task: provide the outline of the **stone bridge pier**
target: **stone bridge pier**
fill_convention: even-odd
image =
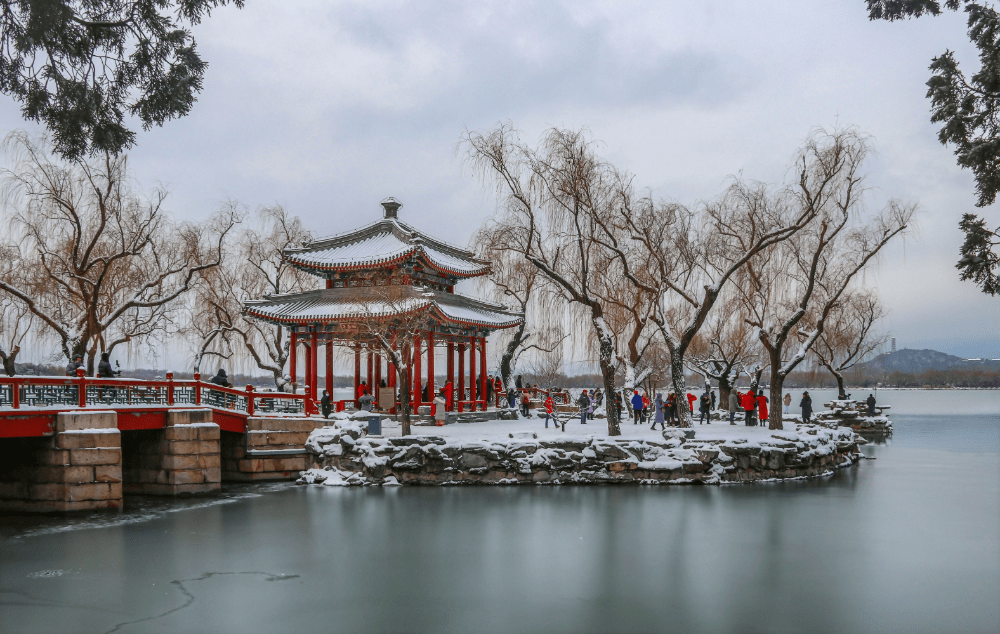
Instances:
[[[89,410],[57,413],[54,432],[51,436],[0,439],[0,511],[37,512],[59,512],[121,507],[124,494],[174,496],[210,494],[221,490],[222,481],[294,480],[309,465],[304,445],[309,433],[324,421],[310,418],[249,418],[246,433],[223,432],[213,420],[213,409],[178,409],[166,411],[162,428],[119,431],[118,412]]]
[[[64,412],[57,415],[54,435],[47,437],[10,439],[0,443],[0,511],[59,512],[121,507],[122,503],[122,462],[121,433],[117,427],[117,414],[112,411],[86,411],[82,412]]]

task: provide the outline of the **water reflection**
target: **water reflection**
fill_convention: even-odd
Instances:
[[[527,487],[343,489],[288,486],[228,489],[221,499],[194,501],[180,513],[161,501],[138,501],[117,517],[59,525],[60,520],[3,521],[6,538],[0,544],[0,631],[158,632],[163,631],[271,632],[276,631],[588,632],[681,630],[687,632],[997,632],[1000,626],[1000,453],[991,417],[899,417],[892,443],[863,448],[873,459],[825,478],[766,484],[713,487]]]

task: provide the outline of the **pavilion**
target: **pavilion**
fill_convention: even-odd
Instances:
[[[317,369],[320,346],[326,346],[326,390],[333,394],[333,346],[346,346],[354,349],[354,395],[356,400],[362,380],[370,386],[396,387],[396,371],[377,344],[363,336],[357,324],[375,313],[391,321],[394,311],[421,312],[426,329],[412,336],[410,378],[412,411],[425,402],[422,389],[425,385],[430,400],[435,395],[434,374],[435,351],[445,349],[446,379],[454,388],[451,410],[486,410],[486,337],[495,330],[515,327],[523,321],[523,314],[510,312],[503,307],[453,292],[456,282],[488,274],[491,263],[476,259],[473,253],[429,237],[397,219],[401,203],[390,197],[382,202],[384,218],[352,232],[310,241],[300,248],[284,250],[284,259],[303,272],[325,279],[325,288],[303,292],[274,295],[243,303],[246,315],[279,325],[289,330],[291,343],[289,363],[291,380],[295,384],[298,347],[305,353],[305,380],[313,409],[317,398]],[[378,287],[395,286],[402,301],[388,305]]]

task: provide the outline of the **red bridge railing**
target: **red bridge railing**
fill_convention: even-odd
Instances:
[[[275,392],[258,392],[251,384],[242,389],[225,387],[201,381],[199,373],[191,380],[173,380],[173,373],[166,373],[166,380],[88,378],[80,368],[76,377],[0,376],[0,406],[19,410],[23,407],[54,406],[84,407],[93,406],[150,406],[201,405],[241,412],[245,412],[248,416],[272,414],[313,414],[317,406],[306,395]]]

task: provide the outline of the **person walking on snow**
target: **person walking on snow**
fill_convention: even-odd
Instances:
[[[739,394],[737,389],[733,388],[730,392],[728,400],[728,407],[730,424],[735,426],[735,416],[739,407]]]
[[[662,394],[658,393],[655,398],[654,407],[655,407],[654,416],[654,420],[651,429],[654,430],[657,424],[661,424],[661,430],[665,432],[665,425],[664,406]]]
[[[699,409],[700,415],[699,424],[703,424],[703,422],[707,417],[710,424],[710,411],[711,401],[707,392],[705,392],[700,396]]]
[[[687,400],[689,404],[689,409],[693,418],[694,408],[694,403],[699,399],[690,393],[687,393]]]
[[[323,418],[326,419],[331,415],[332,409],[331,399],[328,391],[324,389],[322,393],[321,404],[321,410]]]
[[[762,427],[769,417],[768,406],[768,398],[762,392],[757,398],[757,404],[760,424]]]
[[[529,406],[530,402],[529,397],[527,392],[522,392],[521,397],[521,407],[523,416],[527,418],[529,415]]]
[[[649,408],[650,402],[647,395],[645,393],[642,395],[643,405],[641,416],[641,421],[644,425],[644,422],[649,419]]]
[[[786,393],[783,398],[783,402],[784,406],[783,413],[787,415],[790,411],[790,407],[792,400],[791,393]]]
[[[587,411],[590,406],[590,400],[587,393],[586,388],[581,394],[577,402],[580,408],[581,418],[581,424],[586,424],[587,416]]]
[[[812,401],[808,391],[804,391],[800,403],[802,414],[802,423],[809,423],[812,412]]]
[[[545,420],[545,427],[548,428],[549,420],[551,416],[555,427],[558,428],[558,424],[553,416],[554,402],[550,394],[544,401],[544,406],[546,411]]]
[[[509,405],[509,409],[516,409],[516,391],[513,387],[508,389],[507,394],[507,398]]]
[[[643,400],[636,388],[630,401],[633,412],[633,424],[635,425],[639,424],[643,405]]]
[[[669,392],[668,393],[666,405],[666,418],[671,426],[675,426],[677,417],[676,406],[676,397],[673,391]]]

